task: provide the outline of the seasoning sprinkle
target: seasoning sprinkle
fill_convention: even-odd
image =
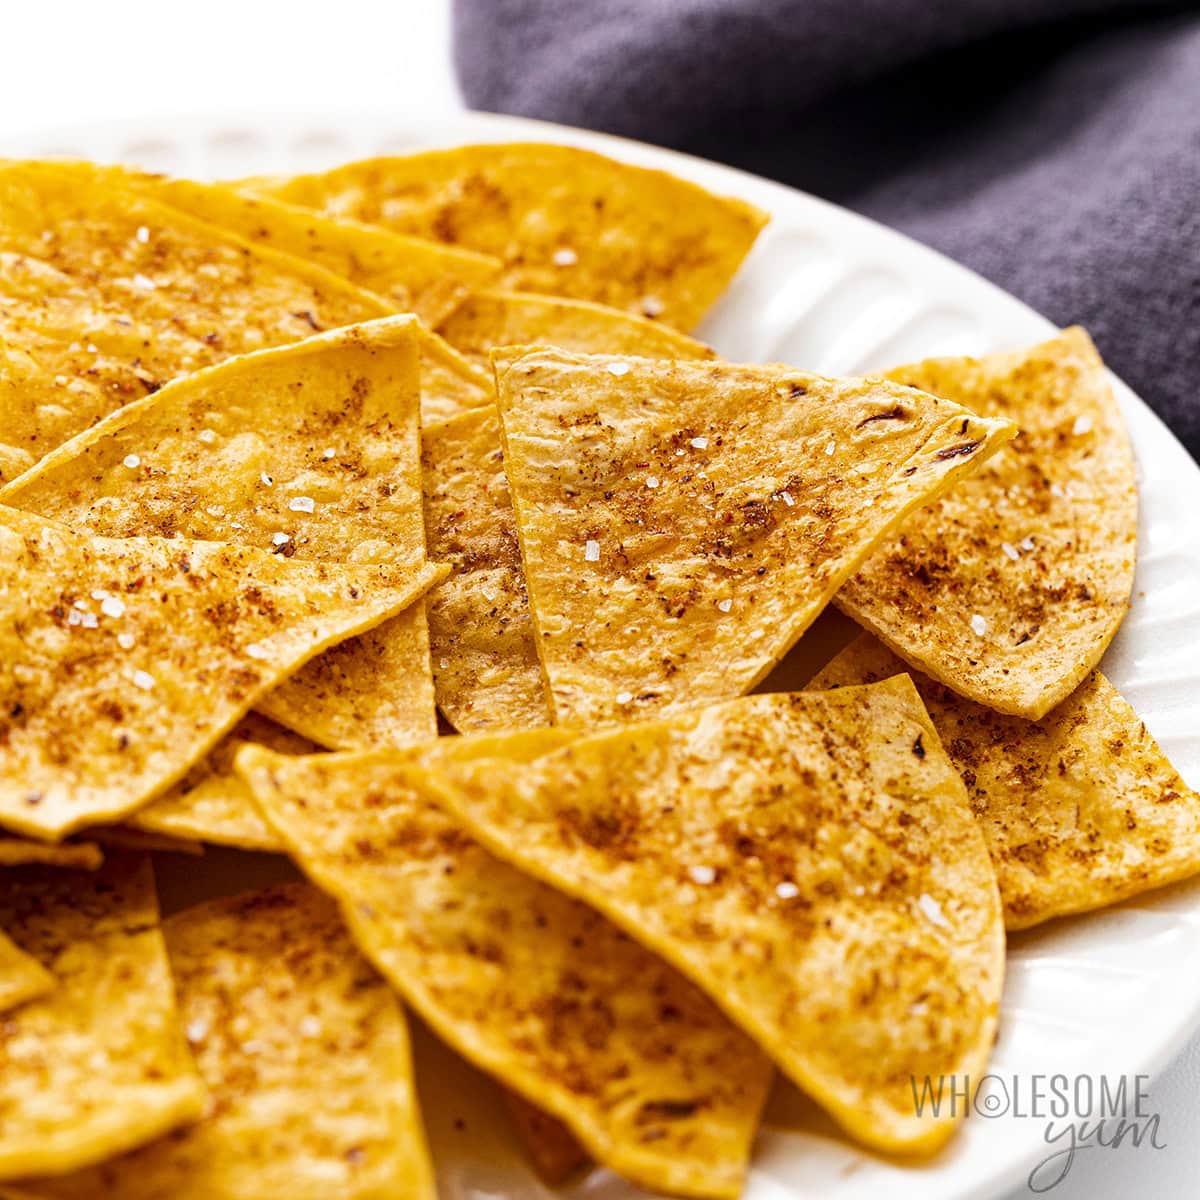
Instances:
[[[140,458],[137,454],[129,453],[123,460],[123,465],[127,468],[131,470],[138,468],[141,464]]]
[[[294,512],[313,513],[315,509],[315,502],[311,497],[301,496],[293,499],[288,503],[289,510]]]
[[[585,544],[585,561],[590,562],[598,562],[600,558],[600,545],[598,541],[593,539],[588,539]]]

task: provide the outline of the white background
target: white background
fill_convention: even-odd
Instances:
[[[109,3],[50,3],[45,0],[0,0],[0,137],[148,114],[338,112],[378,107],[415,117],[462,106],[449,59],[449,8],[447,0],[337,0],[324,4],[218,0]],[[1191,1200],[1200,1194],[1200,1040],[1199,1036],[1150,1087],[1151,1107],[1160,1113],[1164,1151],[1092,1149],[1081,1151],[1065,1182],[1048,1194],[1060,1200],[1120,1200],[1135,1195],[1157,1200]],[[1011,1198],[1031,1196],[1023,1186]]]

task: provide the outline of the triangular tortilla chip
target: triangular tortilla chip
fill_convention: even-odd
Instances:
[[[550,723],[551,716],[536,648],[510,495],[502,459],[499,420],[494,407],[467,414],[424,430],[422,455],[428,554],[451,566],[451,573],[426,602],[437,703],[448,720],[460,731],[532,728]]]
[[[33,865],[54,866],[71,869],[95,870],[102,864],[103,856],[100,847],[92,842],[49,844],[0,833],[0,868],[7,867]]]
[[[425,560],[419,452],[419,351],[425,336],[411,317],[396,317],[319,335],[304,342],[231,360],[167,386],[154,395],[127,406],[57,450],[0,493],[0,500],[105,536],[178,535],[246,544],[290,558],[353,563],[389,563],[407,569]],[[273,717],[324,744],[356,746],[382,740],[415,741],[434,733],[433,689],[423,606],[417,607],[305,669],[300,677],[262,701]]]
[[[485,286],[499,277],[500,260],[429,240],[397,234],[379,227],[332,219],[307,209],[264,198],[249,197],[227,186],[127,172],[123,174],[132,186],[174,208],[231,231],[250,242],[267,246],[315,263],[392,302],[398,310],[414,312],[432,326],[449,314],[470,288]]]
[[[139,856],[113,856],[95,873],[62,872],[51,868],[25,868],[0,874],[0,925],[55,978],[53,991],[5,1015],[0,1041],[0,1180],[73,1171],[149,1141],[202,1114],[207,1095],[190,1057],[178,1019],[149,860]]]
[[[543,1181],[554,1188],[560,1186],[590,1162],[588,1154],[564,1123],[510,1090],[505,1090],[505,1101],[511,1120],[520,1140],[528,1152],[535,1170]]]
[[[0,480],[11,479],[55,447],[129,401],[136,400],[174,378],[239,353],[294,341],[321,330],[387,315],[392,309],[386,301],[315,265],[247,242],[121,186],[78,163],[0,163],[0,325],[4,329],[0,362]]]
[[[346,567],[286,560],[262,551],[218,543],[150,538],[92,538],[16,510],[0,509],[0,826],[48,838],[124,815],[165,791],[276,683],[327,647],[372,627],[409,606],[443,574],[432,566]]]
[[[190,838],[252,850],[279,851],[282,845],[260,816],[249,788],[233,768],[234,757],[244,744],[263,745],[281,754],[314,754],[319,748],[314,743],[257,713],[250,713],[167,793],[130,816],[130,822],[140,830],[153,831],[176,838]]]
[[[684,972],[756,1039],[782,1069],[856,1137],[883,1151],[933,1151],[952,1133],[953,1115],[913,1112],[913,1077],[976,1078],[985,1066],[994,1036],[1004,968],[1004,934],[994,872],[964,792],[910,681],[899,679],[870,688],[758,696],[586,738],[529,764],[441,762],[408,777],[448,804],[490,851],[594,906]]]
[[[1008,929],[1024,928],[1056,916],[1092,910],[1200,872],[1200,796],[1183,782],[1131,707],[1100,672],[1093,672],[1075,692],[1037,724],[998,713],[964,698],[911,669],[871,636],[864,633],[824,668],[810,684],[814,689],[868,683],[909,671],[954,764],[964,778],[970,803],[985,835],[995,866]]]
[[[305,884],[291,884],[204,904],[166,920],[164,929],[185,1029],[213,1101],[204,1119],[169,1137],[79,1174],[25,1186],[20,1195],[71,1200],[106,1197],[136,1200],[257,1200],[272,1196],[294,1200],[435,1200],[432,1172],[416,1099],[405,1020],[392,992],[354,949],[333,903]]]
[[[881,381],[825,379],[788,368],[577,355],[546,348],[515,348],[494,354],[507,479],[511,487],[538,647],[557,721],[587,727],[604,721],[629,720],[737,695],[756,685],[817,616],[851,572],[900,520],[975,468],[1016,431],[1007,421],[982,419],[947,401]]]
[[[542,344],[582,353],[633,354],[651,358],[698,359],[717,357],[712,349],[666,326],[628,312],[585,301],[528,293],[480,290],[467,297],[438,327],[438,332],[469,360],[489,367],[489,351],[500,346]]]
[[[600,1162],[652,1189],[699,1196],[737,1196],[771,1073],[765,1060],[698,990],[591,909],[499,862],[461,831],[448,816],[404,786],[400,773],[407,762],[476,759],[499,753],[524,761],[568,739],[562,731],[543,730],[506,737],[447,738],[405,753],[295,759],[247,748],[237,758],[266,817],[313,881],[338,897],[358,945],[432,1027],[470,1060],[563,1121]]]
[[[974,359],[933,360],[890,371],[890,378],[959,402],[985,415],[1016,420],[1021,434],[979,473],[900,528],[837,594],[837,605],[913,665],[963,695],[999,711],[1037,720],[1070,694],[1099,661],[1127,611],[1136,557],[1137,500],[1131,446],[1103,364],[1086,332],[1075,327],[1032,349]]]
[[[0,931],[0,1014],[29,1001],[48,994],[55,986],[54,978],[39,961],[19,948],[7,935]]]
[[[506,284],[512,288],[591,300],[650,317],[685,331],[694,327],[730,281],[768,217],[741,200],[718,196],[665,172],[632,166],[586,150],[551,144],[487,144],[365,160],[320,173],[283,180],[249,180],[244,188],[317,210],[497,256],[507,263]]]
[[[460,413],[494,405],[494,389],[490,370],[485,372],[472,364],[440,337],[421,327],[419,333],[421,356],[421,420],[425,426],[456,416]]]

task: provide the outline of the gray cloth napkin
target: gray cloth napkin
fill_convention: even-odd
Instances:
[[[849,206],[936,247],[1016,294],[1059,324],[1085,323],[1110,364],[1164,417],[1195,456],[1200,456],[1200,93],[1200,4],[1100,0],[586,0],[455,0],[455,58],[465,97],[476,108],[545,118],[666,144],[753,170]]]

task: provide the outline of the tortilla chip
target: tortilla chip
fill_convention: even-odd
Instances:
[[[499,259],[370,226],[325,217],[310,210],[263,198],[249,197],[225,185],[125,172],[128,183],[163,203],[199,219],[231,231],[250,242],[267,246],[315,263],[390,301],[399,310],[412,312],[431,325],[446,317],[471,289],[489,284],[501,274]]]
[[[10,479],[66,440],[128,402],[142,397],[172,379],[237,354],[294,341],[320,330],[387,315],[391,305],[323,268],[247,242],[116,184],[82,163],[0,162],[0,331],[0,480]]]
[[[1056,916],[1093,910],[1200,872],[1200,796],[1183,782],[1131,707],[1097,670],[1064,702],[1036,724],[994,712],[915,672],[910,673],[954,764],[964,778],[971,807],[984,832],[996,871],[1008,929],[1025,928]],[[911,670],[869,634],[863,634],[826,666],[809,685],[815,689],[869,683]]]
[[[164,927],[183,1020],[212,1102],[204,1119],[179,1133],[82,1173],[28,1187],[27,1195],[65,1200],[107,1196],[130,1200],[255,1200],[275,1196],[298,1200],[435,1200],[433,1177],[416,1100],[405,1019],[390,989],[356,953],[333,903],[303,883],[213,901],[171,917]]]
[[[142,853],[180,853],[198,857],[204,855],[204,847],[197,840],[145,831],[126,825],[88,827],[88,835],[105,846]],[[131,821],[136,819],[137,813],[131,815]]]
[[[469,360],[489,367],[489,353],[493,348],[511,345],[545,344],[580,353],[634,354],[652,358],[683,359],[715,358],[714,350],[666,326],[621,310],[589,302],[528,293],[481,290],[470,295],[439,325],[439,333]]]
[[[262,810],[310,879],[338,898],[358,945],[439,1035],[465,1057],[562,1121],[601,1163],[651,1189],[700,1196],[737,1196],[771,1075],[767,1062],[698,990],[594,911],[496,860],[462,832],[448,816],[403,785],[405,762],[474,760],[498,753],[522,764],[569,739],[563,731],[541,730],[523,734],[443,739],[406,753],[288,759],[260,749],[244,749],[237,760]]]
[[[406,572],[425,558],[419,454],[419,350],[424,336],[412,317],[396,317],[321,335],[295,345],[238,358],[172,384],[115,414],[54,452],[0,493],[0,500],[105,536],[163,535],[230,541],[305,560],[393,564]],[[433,735],[434,704],[423,606],[414,609],[313,665],[262,702],[272,717],[323,744],[356,746],[380,740],[416,740]]]
[[[660,320],[684,331],[693,328],[725,288],[767,220],[767,215],[739,200],[721,197],[665,172],[635,167],[586,150],[551,144],[487,144],[359,161],[319,174],[245,182],[247,189],[343,218],[349,218],[500,257],[507,264],[507,287],[594,301]]]
[[[537,641],[556,721],[588,727],[608,721],[637,719],[736,695],[753,687],[789,649],[855,568],[900,520],[974,469],[1016,431],[1007,421],[981,419],[950,402],[881,381],[825,379],[782,366],[761,367],[577,355],[546,348],[518,348],[494,353],[507,478],[511,488]]]
[[[16,510],[0,509],[0,675],[0,826],[47,839],[122,816],[162,794],[278,681],[326,647],[378,624],[412,603],[443,574],[435,567],[346,567],[286,560],[261,551],[217,543],[151,538],[92,538]]]
[[[463,731],[533,728],[549,724],[551,718],[535,642],[510,495],[502,459],[499,419],[494,408],[468,413],[424,431],[422,459],[424,476],[427,552],[451,566],[451,573],[426,602],[437,704],[455,729]]]
[[[565,1124],[514,1092],[505,1090],[505,1100],[511,1120],[519,1138],[529,1153],[534,1167],[542,1181],[553,1187],[560,1186],[589,1163],[589,1156]]]
[[[855,1136],[873,1148],[901,1152],[932,1152],[953,1132],[950,1112],[915,1114],[910,1080],[928,1075],[978,1078],[984,1069],[995,1032],[1004,966],[1004,933],[993,868],[962,788],[910,681],[902,678],[870,687],[821,693],[762,695],[586,738],[530,764],[443,762],[408,775],[443,799],[492,852],[594,906],[685,973],[746,1029],[786,1073]]]
[[[149,1141],[202,1114],[207,1095],[190,1057],[178,1019],[149,860],[139,856],[113,856],[95,873],[60,872],[50,868],[25,868],[0,874],[0,925],[55,978],[54,990],[6,1015],[0,1026],[0,1179],[73,1171]]]
[[[27,954],[0,930],[0,1014],[27,1002],[48,994],[55,986],[55,979],[41,964],[38,960]]]
[[[191,838],[256,851],[281,851],[282,845],[258,813],[250,789],[233,768],[234,758],[243,745],[260,744],[282,754],[313,754],[319,750],[314,743],[259,714],[250,712],[207,756],[195,764],[185,777],[162,797],[132,815],[130,821],[141,830],[155,831],[176,838]]]
[[[1137,500],[1132,449],[1103,364],[1086,332],[1076,327],[1034,348],[977,359],[932,360],[890,372],[891,379],[931,391],[987,415],[1014,419],[1022,429],[1012,444],[969,481],[903,526],[838,593],[837,605],[915,667],[971,699],[999,711],[1037,720],[1070,695],[1099,661],[1127,611],[1136,557]]]
[[[421,355],[421,420],[425,426],[454,417],[463,412],[494,405],[494,389],[490,370],[485,372],[471,363],[439,336],[421,327],[419,331]]]
[[[100,847],[92,842],[68,843],[53,845],[0,833],[0,868],[31,865],[53,866],[70,869],[95,870],[102,864],[103,856]]]

